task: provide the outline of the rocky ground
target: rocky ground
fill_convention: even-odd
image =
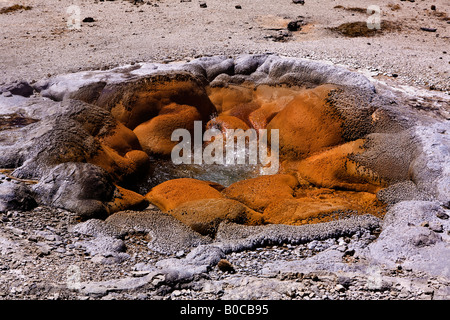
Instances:
[[[448,173],[444,170],[448,161],[448,121],[449,61],[448,4],[444,1],[382,1],[382,19],[396,23],[381,34],[371,37],[349,37],[332,29],[348,22],[367,21],[365,10],[372,2],[347,0],[328,2],[306,0],[304,5],[286,1],[281,2],[241,0],[235,3],[207,0],[205,6],[196,1],[152,1],[133,3],[129,1],[74,1],[81,8],[81,19],[88,18],[79,29],[68,30],[67,4],[56,1],[33,0],[26,3],[32,8],[0,13],[1,37],[0,82],[2,86],[2,115],[26,101],[6,88],[10,82],[23,79],[33,85],[48,75],[50,85],[45,87],[49,97],[55,97],[61,90],[70,92],[70,76],[52,79],[55,75],[87,69],[108,69],[113,66],[151,61],[166,63],[209,55],[231,55],[273,52],[280,55],[307,58],[341,64],[384,83],[393,84],[409,95],[417,93],[416,101],[409,100],[407,105],[421,114],[441,121],[435,125],[420,124],[407,132],[421,142],[422,158],[415,162],[414,173],[423,184],[440,196],[437,202],[416,194],[416,189],[398,199],[395,186],[384,194],[393,201],[384,221],[372,216],[358,216],[336,222],[305,226],[270,226],[246,227],[228,223],[221,224],[215,237],[201,236],[151,205],[146,210],[154,214],[141,217],[141,225],[136,226],[119,211],[104,221],[95,219],[82,222],[71,211],[39,205],[20,187],[38,182],[12,177],[5,171],[0,176],[0,299],[81,299],[159,300],[208,299],[340,300],[373,299],[425,300],[450,298],[449,242],[450,238],[450,205],[443,200],[448,194]],[[47,102],[39,97],[32,97],[27,110],[40,118],[46,111],[60,108],[56,102]],[[434,183],[431,177],[420,176],[421,169],[440,171]],[[16,208],[10,197],[11,192],[22,195],[21,210]],[[16,1],[2,0],[0,7],[14,5]],[[298,23],[297,30],[288,30],[288,22]],[[398,190],[409,190],[402,184]],[[43,153],[36,148],[37,157]],[[63,192],[70,193],[70,185]],[[18,122],[31,120],[25,117]]]
[[[221,257],[221,263],[210,264],[207,272],[199,272],[177,278],[173,274],[162,269],[155,271],[153,267],[157,261],[172,258],[181,261],[187,254],[181,250],[168,255],[149,249],[149,237],[144,233],[128,233],[115,240],[111,248],[100,238],[71,230],[76,223],[71,212],[40,207],[29,212],[12,211],[1,215],[0,253],[2,257],[0,267],[1,276],[0,287],[1,299],[102,299],[139,300],[145,299],[180,300],[184,299],[207,300],[227,299],[318,300],[415,299],[424,300],[449,298],[449,283],[447,278],[422,274],[400,266],[391,269],[375,266],[362,268],[358,271],[344,272],[298,270],[274,272],[269,266],[316,257],[321,254],[338,253],[345,265],[363,265],[363,258],[356,256],[354,251],[365,247],[377,238],[378,230],[359,230],[352,235],[310,241],[300,244],[283,244],[262,246],[255,249],[233,252]]]

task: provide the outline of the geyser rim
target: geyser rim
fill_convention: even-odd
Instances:
[[[232,76],[239,76],[250,77],[256,72],[260,77],[265,73],[266,81],[256,78],[249,79],[256,84],[282,84],[278,81],[281,76],[274,77],[281,67],[287,67],[289,71],[295,68],[294,72],[285,72],[281,75],[298,73],[302,68],[306,70],[321,70],[314,73],[315,79],[308,79],[307,75],[302,81],[317,85],[327,83],[347,87],[357,87],[373,94],[377,92],[372,80],[357,70],[353,71],[344,65],[336,64],[328,61],[294,57],[270,53],[263,54],[239,54],[234,56],[216,55],[207,55],[190,60],[173,61],[168,63],[160,62],[140,62],[127,64],[104,70],[100,69],[91,69],[82,71],[67,73],[41,79],[31,85],[42,96],[56,101],[60,101],[68,98],[82,87],[101,82],[108,84],[119,84],[123,82],[137,80],[141,78],[161,74],[184,72],[188,72],[197,77],[206,84],[212,84],[219,74],[227,73],[226,68],[212,77],[208,77],[208,70],[218,67],[222,63],[233,63]],[[250,60],[261,59],[263,60],[247,68],[241,69],[240,73],[233,73],[237,66],[244,64],[251,64]],[[331,74],[332,77],[324,78],[318,82],[317,76]]]

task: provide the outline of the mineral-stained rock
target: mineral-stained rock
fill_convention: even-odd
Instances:
[[[275,175],[269,175],[240,181],[233,184],[228,187],[222,192],[225,197],[239,201],[255,211],[262,212],[270,204],[275,201],[279,201],[283,199],[293,199],[294,188],[298,185],[298,181],[294,176],[285,174],[279,174]]]
[[[125,157],[126,153],[141,149],[138,140],[132,131],[116,121],[109,113],[102,109],[76,100],[67,100],[62,103],[57,113],[32,124],[13,131],[4,131],[0,133],[5,143],[1,146],[0,167],[15,168],[13,175],[20,178],[39,178],[48,173],[54,165],[67,162],[89,162],[101,166],[119,180],[134,173],[138,168],[138,164],[129,158]]]
[[[377,200],[376,195],[371,193],[365,192],[337,191],[332,189],[323,188],[319,189],[303,189],[301,188],[296,191],[295,199],[287,199],[275,202],[269,205],[263,212],[264,222],[293,225],[299,225],[309,223],[318,223],[340,219],[344,218],[351,214],[361,213],[367,213],[382,217],[385,211],[384,204]]]
[[[216,183],[188,178],[183,178],[179,179],[175,179],[164,182],[152,188],[150,192],[145,195],[148,201],[157,206],[163,211],[171,210],[186,202],[203,199],[219,198],[223,197],[220,191],[224,188]]]
[[[315,218],[318,222],[328,215],[338,210],[344,210],[347,208],[343,205],[334,205],[328,202],[311,199],[301,199],[303,200],[293,199],[286,199],[279,202],[274,202],[264,210],[264,220],[269,223],[279,224],[298,225],[307,223],[313,221]]]
[[[245,122],[235,116],[221,115],[217,117],[216,117],[208,122],[206,126],[206,129],[210,129],[214,128],[219,130],[224,133],[225,133],[226,130],[239,130],[237,129],[247,130],[250,128],[249,127]]]
[[[255,129],[265,129],[270,120],[301,92],[302,88],[291,85],[270,86],[263,84],[255,86],[245,84],[241,85],[227,84],[217,84],[209,89],[209,97],[216,107],[221,116],[233,116],[239,118],[249,126]]]
[[[194,131],[194,121],[201,121],[202,117],[195,107],[184,105],[180,105],[173,103],[164,107],[163,107],[157,116],[137,126],[134,131],[139,140],[143,150],[149,154],[153,154],[166,156],[170,156],[172,149],[180,142],[171,140],[172,133],[177,129],[187,129],[192,135]]]
[[[186,202],[167,212],[168,213],[201,234],[214,236],[220,223],[226,221],[250,225],[255,225],[263,223],[262,215],[250,209],[246,206],[239,202],[231,199],[214,198],[212,199],[204,199]]]
[[[107,84],[101,93],[96,104],[108,110],[119,121],[132,130],[136,128],[138,125],[147,121],[158,115],[163,108],[171,103],[188,105],[196,108],[204,121],[209,120],[210,115],[215,112],[215,107],[208,98],[205,90],[200,81],[188,73],[184,73],[180,72],[179,74],[163,74],[150,76],[135,80],[113,84]]]
[[[260,105],[258,103],[254,102],[251,102],[247,103],[240,103],[234,106],[230,109],[222,113],[221,115],[226,116],[232,116],[237,118],[243,121],[247,126],[252,127],[252,125],[249,119],[249,115],[254,111],[260,109]]]
[[[148,202],[145,197],[135,192],[126,189],[116,185],[115,193],[114,193],[112,201],[106,203],[107,210],[109,214],[120,211],[125,210],[140,210],[144,209],[148,206]]]
[[[386,184],[376,173],[369,169],[350,159],[349,156],[363,152],[364,140],[361,139],[338,146],[317,154],[295,163],[295,171],[299,179],[303,179],[318,187],[346,189],[347,190],[365,191],[375,193]]]
[[[359,73],[328,64],[302,59],[284,58],[273,55],[246,55],[236,57],[220,56],[195,59],[188,63],[139,63],[110,70],[89,71],[46,78],[32,86],[42,95],[28,98],[30,87],[11,86],[0,98],[0,168],[14,168],[14,177],[39,179],[32,197],[22,183],[0,183],[0,210],[26,210],[33,197],[41,204],[74,211],[83,218],[99,218],[73,228],[81,238],[75,242],[64,233],[64,221],[74,216],[65,210],[49,209],[48,217],[41,220],[43,206],[28,213],[12,212],[1,216],[0,251],[11,258],[0,261],[0,269],[17,268],[17,261],[28,262],[26,245],[38,246],[39,265],[25,264],[36,271],[58,254],[73,255],[78,246],[85,248],[91,262],[111,263],[134,257],[143,268],[132,277],[91,283],[74,283],[76,289],[96,297],[110,293],[108,298],[125,297],[119,291],[141,289],[148,298],[153,287],[165,296],[172,288],[194,287],[212,283],[229,298],[277,298],[315,296],[324,289],[330,298],[349,297],[375,277],[402,271],[402,281],[409,278],[408,269],[437,277],[449,278],[449,158],[450,150],[448,121],[440,121],[443,115],[403,100],[403,94],[371,81]],[[214,183],[192,179],[178,179],[165,182],[167,174],[158,170],[169,162],[159,161],[154,171],[158,184],[145,197],[121,187],[124,180],[128,186],[150,165],[149,153],[167,154],[171,151],[170,136],[174,128],[186,128],[195,119],[205,122],[214,119],[207,127],[269,129],[280,129],[281,174],[237,182],[226,189]],[[238,272],[235,276],[212,280],[200,275],[215,267],[225,254]],[[368,286],[364,294],[386,298],[402,297],[381,282],[379,286]],[[375,192],[386,185],[390,186],[376,194],[390,205],[382,222],[377,214],[378,204]],[[54,234],[22,227],[31,221],[38,229],[45,225],[55,230]],[[351,284],[324,276],[320,271],[353,279]],[[5,297],[27,291],[27,285],[14,286]],[[21,274],[9,272],[5,282],[14,284]],[[211,168],[194,169],[185,176],[195,177]],[[371,265],[380,265],[384,274],[370,273]],[[104,277],[94,269],[87,277]],[[309,288],[287,288],[292,285],[309,284]],[[167,213],[146,205],[151,201]],[[148,260],[143,243],[152,251]],[[233,170],[233,179],[245,176]],[[312,271],[318,273],[305,277],[299,274]],[[197,296],[202,290],[191,290],[190,295]],[[174,255],[167,260],[157,253]],[[254,275],[242,277],[241,269]],[[434,103],[430,97],[419,104]],[[37,242],[37,233],[47,240]],[[112,271],[124,271],[118,266],[112,266]],[[169,172],[183,172],[185,166]],[[253,254],[243,251],[261,248]],[[33,219],[21,219],[33,213]],[[281,277],[267,281],[267,276]],[[62,275],[59,267],[55,279]],[[129,244],[130,253],[123,252]],[[178,291],[176,297],[186,294]]]
[[[277,103],[268,103],[263,105],[259,108],[255,110],[248,115],[248,121],[250,122],[252,127],[258,130],[261,129],[265,129],[271,120],[282,110],[284,106]]]
[[[243,86],[239,86],[229,85],[225,87],[221,86],[213,87],[209,89],[208,96],[211,101],[215,106],[219,113],[225,113],[236,107],[250,103],[253,99],[253,90],[249,87]]]
[[[301,93],[273,118],[267,126],[268,131],[275,129],[279,129],[280,151],[280,156],[299,159],[321,150],[327,147],[334,146],[343,142],[343,139],[341,130],[342,122],[337,116],[331,108],[327,106],[326,100],[329,93],[333,88],[332,86],[321,86]]]

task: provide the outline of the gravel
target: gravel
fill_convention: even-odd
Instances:
[[[169,255],[150,250],[148,246],[149,240],[145,233],[112,234],[121,243],[115,252],[93,252],[86,242],[96,243],[107,235],[94,236],[74,231],[79,223],[69,211],[39,207],[31,211],[11,211],[0,214],[0,299],[40,299],[51,300],[56,299],[87,300],[109,299],[132,300],[182,300],[255,299],[298,300],[407,299],[420,300],[448,298],[449,279],[414,272],[400,267],[393,269],[384,269],[379,266],[344,272],[315,271],[295,272],[285,271],[268,273],[263,270],[272,264],[284,265],[313,258],[331,252],[339,253],[345,265],[364,267],[364,259],[358,255],[359,250],[373,242],[377,236],[376,230],[363,229],[350,236],[332,237],[321,240],[314,240],[295,245],[286,243],[219,255],[208,270],[201,270],[187,277],[156,267],[163,260],[167,265],[174,261],[188,269],[187,261],[204,261],[221,251],[205,244],[206,252],[200,246],[190,254],[179,252]]]

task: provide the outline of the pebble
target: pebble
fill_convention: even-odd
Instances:
[[[345,290],[345,287],[339,284],[337,286],[336,284],[335,290],[339,292],[345,292],[346,288]]]
[[[87,17],[83,19],[82,22],[89,23],[95,22],[95,19],[91,17]]]
[[[441,212],[439,212],[435,215],[440,219],[445,220],[449,219],[449,215],[445,213]]]
[[[207,274],[183,284],[179,283],[174,287],[169,286],[164,275],[158,275],[149,280],[148,286],[141,290],[117,290],[113,292],[102,291],[103,295],[88,295],[79,291],[56,289],[58,284],[64,283],[67,279],[67,270],[78,270],[81,279],[94,282],[129,277],[137,281],[145,277],[151,273],[157,261],[168,258],[168,256],[151,251],[141,239],[131,236],[124,240],[126,252],[130,257],[118,263],[105,264],[109,259],[102,256],[90,257],[82,246],[76,244],[93,238],[80,234],[69,233],[67,229],[71,222],[71,213],[39,207],[28,213],[12,212],[0,216],[9,218],[0,226],[0,240],[5,237],[11,240],[11,248],[4,251],[0,241],[0,269],[2,273],[2,281],[0,287],[4,299],[22,298],[55,299],[54,292],[59,292],[58,299],[178,299],[219,299],[227,295],[232,290],[248,294],[264,294],[267,299],[303,299],[307,300],[324,299],[330,300],[349,299],[402,299],[429,299],[433,297],[435,287],[448,285],[441,279],[430,279],[429,289],[405,291],[401,282],[374,292],[366,289],[367,278],[361,274],[350,277],[315,274],[282,274],[271,276],[262,276],[262,270],[267,263],[279,263],[295,261],[313,256],[326,250],[341,250],[343,256],[357,254],[357,248],[362,248],[375,238],[368,232],[361,232],[350,237],[333,238],[301,244],[291,244],[262,247],[253,250],[229,253],[221,262],[222,267],[212,268]],[[189,253],[181,250],[170,256],[176,259],[182,259]],[[6,288],[6,283],[24,283],[11,290]],[[281,290],[267,290],[268,283],[275,283]],[[406,277],[412,273],[404,268],[400,272],[402,277]],[[232,267],[233,272],[224,271],[224,266]],[[28,250],[34,248],[34,255],[30,256]]]
[[[225,259],[222,259],[218,262],[217,267],[223,272],[235,272],[235,270],[233,266],[229,261]]]
[[[434,28],[421,27],[420,30],[428,32],[436,32],[437,30],[438,29]]]

